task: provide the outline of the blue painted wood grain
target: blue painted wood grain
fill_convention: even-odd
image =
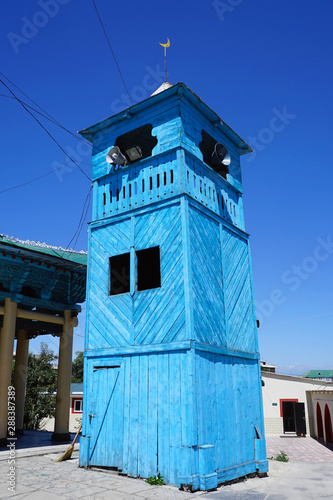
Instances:
[[[86,133],[93,142],[93,220],[90,226],[85,367],[84,444],[79,463],[115,467],[132,477],[147,477],[160,472],[166,481],[176,485],[191,484],[194,489],[211,488],[222,482],[259,470],[267,470],[264,440],[256,438],[255,425],[263,431],[263,421],[258,348],[248,236],[245,232],[242,196],[240,157],[246,150],[244,142],[181,83],[178,87],[138,105],[89,129]],[[106,162],[106,154],[119,136],[137,128],[138,124],[152,124],[152,135],[158,139],[151,156],[124,168],[112,169]],[[154,246],[160,247],[161,287],[137,292],[136,251]],[[203,130],[229,149],[232,160],[228,177],[224,179],[204,162],[199,146]],[[127,252],[131,254],[130,293],[110,296],[110,257]]]
[[[256,470],[256,460],[263,468],[266,460],[264,444],[260,443],[255,447],[254,425],[260,426],[262,417],[259,402],[259,391],[255,388],[258,372],[258,361],[249,360],[189,349],[188,351],[180,351],[108,357],[88,359],[88,371],[92,376],[89,401],[87,410],[96,416],[91,419],[90,429],[87,433],[90,437],[90,465],[113,466],[134,477],[146,477],[159,471],[167,481],[180,486],[185,476],[191,484],[197,474],[202,478],[201,484],[205,484],[205,477],[215,473],[221,482],[237,477],[241,469],[246,474]],[[106,369],[106,365],[120,367]],[[115,386],[118,371],[119,378]]]

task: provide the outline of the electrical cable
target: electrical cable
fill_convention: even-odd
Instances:
[[[87,146],[91,146],[90,142],[85,140],[85,139],[78,136],[69,130],[58,122],[52,118],[50,118],[44,114],[28,104],[20,99],[0,93],[0,96],[9,98],[14,100],[18,100],[19,102],[32,110],[36,113],[40,115],[52,123],[56,125],[60,128],[67,132],[75,138]]]
[[[0,191],[0,194],[2,194],[9,191],[14,190],[21,187],[25,186],[41,179],[49,175],[54,172],[55,168],[54,170],[48,172],[38,177],[24,183],[8,188],[4,189]],[[60,168],[60,165],[59,167],[56,168]]]
[[[52,135],[44,126],[33,114],[16,96],[12,91],[1,78],[0,81],[14,97],[22,106],[34,119],[43,129],[49,136],[57,145],[66,156],[78,167],[81,172],[89,181],[90,183],[90,179],[88,175],[81,168],[66,152],[62,147]]]
[[[52,170],[42,175],[28,181],[21,184],[17,185],[4,189],[0,191],[0,194],[2,194],[6,192],[20,188],[37,181],[51,174],[57,170],[70,163],[71,163],[71,160],[68,161],[56,167]],[[89,164],[87,163],[86,163],[87,165]]]
[[[78,226],[73,236],[67,246],[67,251],[70,250],[74,250],[75,247],[82,230],[84,222],[86,218],[88,210],[90,205],[90,201],[92,189],[92,184],[85,199],[82,210]],[[57,252],[54,249],[54,252],[59,258],[64,259],[64,257],[66,250],[61,254]],[[70,245],[76,236],[76,239],[74,245],[72,249],[70,249]],[[87,266],[81,265],[77,266],[77,269]]]
[[[18,90],[34,104],[46,114],[49,118],[48,118],[44,115],[38,111],[22,101],[25,105],[32,109],[36,112],[40,114],[58,126],[66,131],[78,140],[79,140],[85,144],[90,144],[89,141],[85,142],[87,140],[83,138],[78,136],[63,126],[51,115],[45,110],[35,101],[30,97],[21,89],[7,77],[1,71],[0,74],[2,76],[12,85]],[[15,97],[9,96],[2,94],[0,94],[2,96],[11,98],[15,99],[15,98]],[[18,100],[19,100],[17,97],[16,98]]]
[[[31,109],[53,123],[73,136],[77,140],[83,144],[91,147],[92,143],[83,137],[79,136],[68,129],[62,125],[59,121],[54,118],[23,91],[2,73],[0,71],[0,75],[1,75],[24,95],[39,108],[48,116],[44,115],[40,112],[34,108],[18,98],[17,96],[15,97],[3,94],[0,94],[0,96],[18,100],[19,102],[24,104]],[[95,151],[104,153],[104,148],[103,150],[99,148],[95,144]],[[90,166],[91,166],[91,163],[80,162]]]
[[[73,248],[74,249],[82,229],[85,218],[89,207],[91,194],[92,186],[91,186],[88,193],[83,206],[78,226],[72,238],[68,244],[66,248],[70,248],[70,246],[76,236],[76,239]],[[86,207],[87,204],[87,209]]]
[[[90,189],[89,197],[85,213],[83,218],[82,221],[81,227],[78,234],[73,247],[75,250],[76,245],[78,241],[78,239],[82,230],[84,222],[86,219],[88,211],[90,205],[91,197],[91,193],[92,191]]]
[[[126,85],[122,74],[116,58],[112,48],[108,37],[103,24],[94,0],[92,0],[95,10],[102,28],[108,44],[112,55],[114,59],[117,68],[124,86],[129,99],[131,103],[132,106],[133,104],[129,92]]]

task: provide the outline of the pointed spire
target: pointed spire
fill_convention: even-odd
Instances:
[[[153,96],[158,94],[172,87],[172,85],[168,82],[163,82],[161,86],[155,91],[150,95]]]

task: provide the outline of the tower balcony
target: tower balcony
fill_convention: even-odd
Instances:
[[[182,148],[178,147],[166,152],[160,153],[124,168],[120,168],[94,181],[94,195],[93,220],[105,219],[162,201],[186,194],[194,199],[213,212],[240,229],[244,231],[244,222],[241,192],[225,179],[193,154]]]

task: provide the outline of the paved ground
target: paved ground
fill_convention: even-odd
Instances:
[[[311,438],[283,438],[267,436],[268,456],[276,456],[282,448],[290,457],[290,462],[285,463],[269,460],[270,470],[268,478],[255,478],[235,484],[221,487],[212,492],[199,492],[192,494],[180,491],[176,488],[167,486],[159,487],[150,486],[142,480],[129,478],[112,473],[78,468],[78,450],[74,451],[70,461],[55,463],[54,459],[67,449],[67,445],[47,446],[32,448],[22,447],[16,451],[16,491],[12,493],[8,491],[9,451],[0,451],[0,499],[54,500],[60,498],[64,500],[78,498],[98,500],[149,500],[153,499],[170,500],[193,499],[199,497],[205,500],[280,500],[291,499],[296,500],[333,499],[333,452]],[[46,443],[44,435],[42,445]]]
[[[327,462],[333,463],[333,452],[328,448],[314,439],[307,437],[306,438],[270,436],[266,436],[266,441],[267,457],[276,456],[281,450],[285,451],[291,461],[311,462]]]

